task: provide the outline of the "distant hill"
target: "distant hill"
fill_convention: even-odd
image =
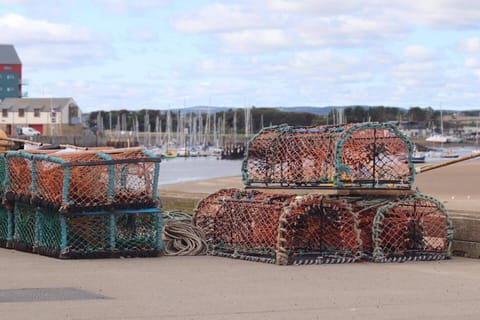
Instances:
[[[322,107],[310,106],[298,106],[284,107],[286,106],[277,107],[279,110],[287,112],[305,112],[320,115],[327,116],[333,108],[334,109],[344,109],[350,107],[354,107],[357,105],[353,106],[326,106]],[[366,106],[362,105],[361,107],[368,109],[372,107],[370,106]]]
[[[328,115],[331,110],[335,108],[339,109],[344,107],[338,107],[328,106],[324,107],[306,106],[288,106],[290,107],[281,106],[279,107],[276,107],[278,110],[286,112],[302,112],[315,114],[324,116]]]
[[[349,106],[327,106],[323,107],[309,106],[277,106],[273,107],[257,106],[259,108],[270,108],[285,112],[299,112],[309,113],[326,116],[333,109],[343,109]],[[226,111],[230,109],[243,109],[243,107],[230,106],[226,107],[214,106],[194,106],[192,107],[171,109],[175,111],[180,110],[190,112],[207,112],[209,109],[211,113],[215,112],[219,112]],[[368,106],[362,106],[365,108],[371,108]]]
[[[229,110],[230,109],[238,109],[238,107],[231,107],[211,106],[191,106],[193,107],[178,108],[170,109],[171,111],[175,111],[180,110],[183,112],[197,112],[206,113],[210,110],[210,113],[215,113]]]

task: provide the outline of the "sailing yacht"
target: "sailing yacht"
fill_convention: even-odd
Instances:
[[[427,138],[426,139],[427,142],[446,143],[459,143],[464,142],[462,138],[449,135],[444,135],[443,120],[443,112],[441,111],[440,115],[441,133],[439,134],[435,134]]]
[[[436,134],[424,139],[429,142],[446,143],[448,142],[448,138],[442,134]]]

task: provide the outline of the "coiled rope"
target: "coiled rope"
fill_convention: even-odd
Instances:
[[[163,212],[164,223],[163,234],[165,245],[165,255],[175,256],[196,255],[204,255],[207,251],[207,243],[205,239],[205,235],[203,231],[192,223],[192,216],[186,213],[178,211]]]

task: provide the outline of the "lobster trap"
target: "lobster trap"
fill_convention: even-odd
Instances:
[[[421,260],[435,260],[444,259],[450,256],[450,250],[453,237],[453,227],[446,209],[441,202],[431,197],[417,193],[409,197],[396,199],[390,203],[378,208],[373,219],[372,235],[372,239],[374,247],[373,252],[373,260],[379,262]]]
[[[162,229],[162,218],[160,210],[156,209],[107,211],[99,212],[90,212],[64,215],[50,209],[32,206],[20,203],[15,203],[15,208],[13,213],[15,230],[13,236],[13,247],[17,250],[37,253],[44,255],[61,258],[86,258],[132,256],[136,257],[151,256],[157,256],[161,253],[163,246],[161,235]]]
[[[245,191],[234,189],[225,189],[213,194],[202,200],[195,210],[194,223],[205,231],[210,254],[278,264],[309,264],[355,262],[361,259],[378,262],[422,260],[441,260],[449,257],[453,228],[445,207],[438,201],[428,196],[418,193],[398,197],[386,196],[367,198],[362,197],[314,194],[301,195],[289,194],[270,194],[253,190]]]
[[[266,128],[249,141],[245,158],[242,165],[243,183],[247,186],[311,187],[342,188],[410,188],[413,182],[415,170],[411,160],[413,148],[412,143],[394,125],[387,123],[362,123],[336,126],[296,127],[284,125]]]
[[[357,227],[357,219],[350,209],[340,201],[321,195],[300,196],[280,194],[269,194],[256,191],[249,192],[232,189],[218,191],[200,202],[195,210],[194,223],[204,231],[209,248],[210,254],[263,262],[281,264],[302,264],[354,262],[360,258],[361,250],[359,238],[360,233]]]
[[[156,207],[158,200],[158,187],[159,165],[160,159],[145,150],[132,150],[119,153],[85,152],[50,154],[30,154],[26,152],[8,152],[7,157],[7,171],[5,183],[7,200],[33,204],[39,206],[63,212],[72,212],[95,211],[114,209],[136,209]]]
[[[66,216],[57,214],[48,210],[39,209],[39,221],[38,230],[39,236],[38,253],[45,255],[62,258],[86,258],[130,256],[134,257],[157,256],[161,253],[163,243],[161,238],[162,220],[160,211],[155,209],[109,212],[102,212],[75,214]]]
[[[162,217],[158,205],[158,183],[160,158],[145,150],[137,148],[102,152],[88,151],[63,153],[33,154],[23,151],[9,152],[3,157],[5,166],[4,195],[5,204],[13,210],[0,211],[0,244],[24,251],[62,258],[137,256],[158,256],[163,250],[162,231]]]

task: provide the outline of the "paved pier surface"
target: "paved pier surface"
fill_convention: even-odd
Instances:
[[[172,257],[88,260],[61,260],[4,249],[0,249],[0,319],[7,319],[202,319],[427,319],[480,319],[480,260],[461,258],[437,262],[421,262],[381,264],[365,263],[338,265],[280,266],[216,257]],[[32,290],[15,290],[17,297],[20,291],[31,292],[17,302],[2,300],[2,292],[13,289],[36,289]],[[51,292],[47,299],[37,292]]]
[[[280,266],[216,257],[171,257],[91,260],[61,260],[0,248],[0,319],[206,319],[463,319],[480,319],[480,260],[457,257],[446,261],[379,264],[361,263],[340,265]],[[459,229],[456,235],[462,235],[465,243],[478,244],[479,231],[480,192],[477,181],[480,174],[480,162],[471,162],[419,175],[416,184],[422,192],[436,197],[444,202],[458,221],[464,216],[464,230]],[[226,187],[242,188],[240,176],[160,187],[162,196],[186,198],[193,203],[210,193]]]

